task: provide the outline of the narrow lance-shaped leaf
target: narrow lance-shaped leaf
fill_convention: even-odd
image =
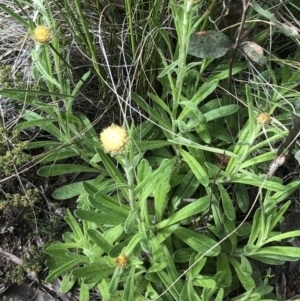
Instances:
[[[202,185],[207,186],[209,185],[209,178],[206,171],[199,162],[187,152],[182,149],[180,151],[181,156],[182,154],[183,159],[189,166],[191,170],[194,174],[198,180]]]
[[[210,203],[210,196],[205,196],[187,205],[181,209],[174,213],[167,219],[164,220],[156,225],[156,229],[161,229],[165,227],[169,226],[177,222],[192,216],[198,213],[202,212],[207,209]]]

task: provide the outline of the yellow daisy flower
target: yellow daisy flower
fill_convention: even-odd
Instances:
[[[108,127],[101,132],[100,136],[100,140],[103,146],[105,152],[109,153],[112,155],[123,153],[127,144],[128,140],[128,135],[125,129],[117,125],[113,124],[109,127]]]
[[[35,41],[40,43],[45,44],[49,42],[50,42],[51,38],[51,32],[49,28],[45,26],[41,25],[38,25],[34,30],[33,37]]]
[[[266,125],[270,123],[271,119],[270,115],[267,113],[260,113],[257,118],[257,122],[260,124],[262,124]]]
[[[127,266],[129,261],[127,256],[125,254],[121,253],[117,258],[116,261],[116,265],[119,267],[123,267]]]

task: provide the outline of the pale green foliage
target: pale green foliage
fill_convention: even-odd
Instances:
[[[266,275],[253,264],[254,259],[272,266],[298,260],[300,251],[284,241],[300,235],[300,230],[281,233],[279,226],[291,204],[289,198],[300,185],[297,179],[287,183],[282,180],[282,176],[268,173],[269,163],[299,147],[292,143],[281,143],[286,137],[293,140],[286,126],[290,123],[297,125],[300,112],[296,88],[300,80],[298,64],[300,49],[296,47],[287,60],[276,58],[277,53],[261,53],[263,47],[253,47],[254,43],[267,47],[272,36],[263,28],[257,29],[258,33],[246,36],[252,43],[242,44],[241,31],[226,27],[217,2],[170,1],[170,7],[160,0],[160,7],[125,1],[123,14],[130,33],[122,45],[122,61],[125,65],[126,81],[121,83],[122,98],[112,74],[116,61],[114,56],[109,62],[107,48],[111,41],[103,38],[105,33],[98,34],[92,21],[84,13],[78,1],[74,1],[74,8],[67,2],[55,3],[60,10],[80,48],[89,58],[92,69],[71,84],[62,74],[74,75],[69,59],[61,48],[62,31],[52,23],[56,33],[53,44],[33,51],[32,56],[37,62],[34,69],[51,91],[51,103],[43,104],[39,98],[49,95],[44,91],[27,91],[27,103],[37,110],[27,110],[17,128],[24,130],[35,125],[52,135],[55,140],[30,142],[31,149],[43,147],[46,152],[35,160],[46,164],[37,171],[41,177],[65,175],[72,173],[91,173],[94,177],[58,188],[52,196],[62,201],[77,196],[77,209],[72,213],[69,209],[65,219],[72,231],[63,234],[63,241],[44,248],[51,257],[46,263],[49,270],[48,283],[62,276],[61,291],[66,293],[75,285],[80,286],[80,301],[89,300],[89,290],[97,287],[103,300],[189,300],[271,300],[275,298],[273,287],[267,283],[273,272],[269,269]],[[98,79],[103,95],[113,95],[124,120],[124,127],[130,136],[123,152],[112,157],[104,151],[94,126],[98,120],[92,121],[82,112],[77,112],[73,102],[92,75]],[[250,22],[259,13],[262,17],[272,18],[256,3],[254,9],[248,4],[240,30],[256,26]],[[226,48],[217,41],[209,47],[222,46],[222,51],[209,57],[207,50],[196,59],[188,54],[197,54],[197,46],[221,38],[222,43],[233,42]],[[176,32],[175,44],[169,29],[163,26],[159,16],[171,11],[172,25]],[[138,106],[145,116],[139,123],[127,119],[129,106],[134,110]],[[22,94],[15,90],[1,90],[1,94],[23,102]],[[256,122],[260,112],[266,112],[273,117],[269,125]],[[112,40],[119,46],[116,28],[112,27]],[[116,6],[111,9],[108,20],[115,20]],[[200,32],[203,38],[195,43],[194,32]],[[223,28],[223,34],[216,33],[215,24]],[[158,76],[148,76],[146,66]],[[58,105],[58,100],[63,100],[63,110]],[[105,63],[107,70],[100,63],[100,56]],[[120,255],[125,261],[116,260]],[[221,20],[214,24],[209,20]]]

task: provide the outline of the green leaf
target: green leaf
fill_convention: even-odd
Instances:
[[[216,109],[210,111],[204,114],[204,116],[206,120],[206,122],[230,115],[231,115],[238,111],[240,107],[237,105],[231,104],[233,105],[228,105],[222,106]]]
[[[33,141],[35,142],[30,142],[28,146],[27,145],[27,149],[46,148],[44,149],[49,150],[58,149],[60,148],[64,145],[60,142],[54,141]]]
[[[198,163],[196,159],[191,155],[187,152],[182,149],[180,151],[181,156],[182,154],[183,159],[189,166],[191,170],[194,174],[195,176],[202,185],[207,186],[209,185],[209,178],[206,171],[202,166],[200,163]]]
[[[38,124],[40,128],[46,131],[56,137],[59,141],[63,141],[65,143],[69,143],[68,137],[56,126],[51,122],[47,123],[48,122],[43,122],[39,123],[40,120],[44,120],[46,119],[42,116],[32,111],[26,110],[25,111],[23,117],[29,121],[34,121]],[[50,115],[53,115],[53,111],[52,114]]]
[[[134,153],[135,152],[144,152],[148,150],[151,150],[159,148],[163,148],[163,147],[172,145],[175,144],[169,141],[157,140],[146,140],[144,141],[134,141],[133,146]]]
[[[142,172],[139,172],[140,176],[140,178],[143,177],[143,181],[139,183],[135,189],[135,193],[137,194],[147,185],[146,190],[152,192],[156,186],[159,178],[165,171],[173,167],[173,166],[175,162],[175,158],[171,160],[167,159],[164,159],[161,163],[158,169],[157,169],[149,175],[148,172],[149,172],[148,168],[146,171],[147,173],[145,178],[145,173],[143,176]]]
[[[47,128],[48,126],[52,126],[56,119],[52,118],[49,118],[45,119],[36,119],[23,122],[20,123],[15,126],[16,129],[21,130],[27,129],[30,128],[37,126],[43,128]]]
[[[183,199],[191,197],[198,188],[200,183],[199,182],[190,169],[185,175],[178,187],[176,189],[174,193],[174,195],[172,199],[172,204],[176,210],[177,206]]]
[[[198,233],[186,228],[178,227],[174,232],[174,234],[192,248],[196,251],[206,255],[207,256],[217,256],[221,249],[220,245],[217,245],[217,242],[205,235]]]
[[[225,189],[221,184],[218,184],[218,188],[221,195],[223,209],[225,214],[229,220],[234,221],[235,221],[236,216],[235,213],[235,208],[234,210],[233,202],[229,195]]]
[[[187,218],[197,214],[206,210],[210,204],[210,196],[205,196],[201,198],[183,207],[183,208],[176,212],[171,215],[168,219],[164,220],[156,225],[156,229],[158,230],[171,225]]]
[[[134,231],[135,226],[137,222],[137,210],[132,210],[128,213],[127,218],[124,227],[125,232],[128,233],[133,233]]]
[[[81,267],[73,270],[72,272],[73,276],[77,277],[90,278],[91,281],[95,276],[97,280],[97,281],[101,281],[102,279],[107,277],[111,275],[114,272],[115,268],[116,267],[111,267],[107,264],[106,264],[101,265],[96,263],[89,266]]]
[[[84,190],[84,192],[88,195],[92,197],[93,196],[98,192],[98,188],[91,184],[87,182],[83,183],[82,183]]]
[[[220,80],[225,79],[229,77],[229,71],[228,64],[218,64],[214,70],[210,73],[213,74],[206,80],[208,81],[217,80],[215,79]],[[247,63],[235,63],[232,68],[231,73],[232,76],[239,73],[244,69],[248,67],[249,64]]]
[[[147,274],[151,273],[155,273],[160,271],[164,269],[165,269],[168,264],[168,262],[166,261],[161,261],[163,262],[154,263],[149,269],[148,267]]]
[[[186,247],[188,248],[182,248],[178,250],[173,253],[173,258],[175,262],[182,263],[188,263],[192,255],[196,253],[195,252],[192,248]]]
[[[60,284],[60,292],[63,293],[67,293],[74,285],[77,279],[77,278],[72,275],[71,273],[68,273],[64,275],[62,280]]]
[[[177,126],[180,133],[184,134],[188,133],[188,131],[192,128],[189,128],[187,124],[183,121],[179,120],[175,120],[174,122]]]
[[[285,191],[281,191],[277,192],[270,198],[269,202],[271,203],[275,203],[277,204],[281,202],[286,200],[295,190],[299,188],[300,182],[300,181],[296,180],[298,181],[294,181],[285,185]]]
[[[124,229],[122,225],[120,224],[112,228],[106,230],[103,234],[103,238],[110,244],[114,244],[120,237],[124,232]]]
[[[249,199],[248,190],[246,187],[246,185],[238,184],[236,184],[236,198],[239,207],[242,212],[245,213],[248,211],[249,207]]]
[[[109,252],[112,248],[112,245],[107,242],[103,237],[101,233],[95,229],[87,229],[87,232],[89,236],[96,245],[98,245],[104,252],[109,253]]]
[[[114,198],[107,195],[102,194],[99,196],[94,196],[94,197],[90,195],[88,196],[88,200],[91,205],[102,212],[111,215],[115,215],[125,217],[126,219],[130,211],[130,209],[128,206],[118,203]]]
[[[80,182],[73,183],[60,187],[53,192],[52,197],[55,199],[59,200],[63,200],[71,198],[80,194],[84,194],[85,190],[83,186],[83,183],[87,182],[91,185],[95,185],[96,186],[101,190],[101,185],[105,176],[106,175],[101,174],[96,178],[91,180]],[[105,183],[106,183],[111,185],[110,181],[106,181],[102,184],[105,185]]]
[[[217,87],[219,83],[219,80],[215,79],[216,80],[207,81],[201,86],[193,97],[190,101],[192,103],[197,106],[197,105],[208,97]],[[184,118],[190,114],[190,112],[194,110],[195,106],[191,107],[192,106],[185,106],[178,118],[178,120],[184,120]]]
[[[252,227],[252,224],[248,223],[250,222],[246,222],[244,223],[238,228],[236,232],[238,236],[246,236],[248,237],[250,235]]]
[[[133,289],[135,284],[135,266],[131,266],[129,274],[126,279],[124,291],[122,301],[130,301],[134,300],[134,296],[135,290]]]
[[[116,166],[108,155],[98,148],[96,148],[96,150],[98,154],[110,175],[118,184],[122,183],[126,183],[126,182],[120,171]],[[127,195],[126,193],[125,195]]]
[[[212,227],[212,229],[216,229],[215,235],[218,236],[219,232],[220,234],[221,232],[224,227],[224,221],[223,223],[224,218],[220,209],[216,202],[212,202],[211,205],[211,213],[213,218],[214,224],[216,226]]]
[[[168,74],[172,73],[177,71],[178,68],[177,68],[179,64],[182,64],[182,59],[177,59],[179,60],[174,61],[170,64],[165,67],[161,73],[159,73],[157,77],[160,79],[167,75]],[[164,56],[162,55],[161,56],[161,57],[164,61]],[[162,54],[161,50],[159,48],[159,52]]]
[[[186,100],[188,101],[180,101],[179,104],[184,107],[188,107],[189,111],[190,111],[188,114],[190,118],[199,123],[203,123],[206,121],[204,116],[201,112],[198,107],[194,102],[190,101]]]
[[[246,275],[252,275],[252,267],[249,261],[245,256],[241,255],[241,269],[242,273],[244,273]]]
[[[277,182],[269,180],[264,181],[265,179],[265,175],[260,175],[258,176],[254,174],[242,174],[238,173],[240,174],[235,174],[231,176],[230,181],[236,183],[238,183],[252,185],[257,187],[261,187],[263,184],[263,188],[268,189],[272,191],[280,191],[282,192],[286,190],[285,186]],[[240,170],[244,173],[246,171],[242,170]]]
[[[193,254],[190,258],[189,263],[190,269],[186,274],[189,279],[193,279],[198,275],[199,275],[201,271],[204,267],[207,261],[207,257],[201,258],[203,259],[197,260],[203,255],[200,253],[196,254],[198,255]]]
[[[109,292],[109,287],[105,279],[102,279],[97,285],[103,301],[109,301],[111,298],[111,294]]]
[[[178,300],[178,298],[183,287],[183,281],[179,280],[174,285],[173,281],[178,280],[179,275],[180,275],[177,269],[169,252],[169,251],[165,245],[163,248],[164,257],[167,261],[168,263],[166,267],[167,271],[166,273],[165,270],[161,270],[157,272],[163,284],[171,289],[170,291],[174,299],[174,300]]]
[[[91,71],[90,68],[86,73],[85,72],[76,84],[71,94],[72,96],[76,97],[79,91],[82,86],[86,81],[90,75]],[[80,114],[84,115],[81,113],[80,113]]]
[[[159,222],[163,219],[163,215],[168,204],[169,199],[168,196],[168,191],[169,193],[171,187],[170,182],[171,175],[172,173],[172,169],[168,167],[159,179],[159,181],[156,187],[153,192],[154,198],[155,213],[156,213],[157,222]]]
[[[44,78],[46,80],[54,85],[61,91],[62,89],[61,85],[59,83],[53,76],[53,75],[48,73],[48,70],[46,70],[43,64],[36,58],[35,61],[35,66],[42,75]],[[34,55],[34,51],[36,50],[32,50],[32,55],[36,56],[36,52]]]
[[[251,254],[251,257],[255,256],[255,258],[262,257],[277,259],[289,261],[295,261],[299,259],[300,255],[300,248],[296,247],[280,246],[269,246],[271,247],[266,247],[258,249],[258,250]]]
[[[75,209],[74,214],[80,219],[98,224],[114,225],[116,226],[120,224],[124,224],[126,220],[126,218],[121,216],[109,215],[110,214],[96,212],[85,210],[80,209]]]
[[[46,247],[45,250],[46,253],[51,255],[56,256],[56,255],[61,256],[65,255],[66,251],[73,248],[75,249],[79,249],[82,248],[82,245],[76,242],[66,242],[62,243],[56,243],[52,245]]]
[[[127,245],[124,252],[127,256],[131,256],[129,255],[133,254],[133,251],[136,246],[143,238],[143,233],[136,233],[130,240]]]
[[[44,154],[42,154],[37,157],[35,157],[35,161],[39,163],[44,163],[42,164],[53,162],[57,162],[57,161],[69,158],[78,156],[78,152],[70,147],[65,147],[63,148],[46,151],[46,153]]]
[[[271,256],[273,257],[266,255],[251,255],[248,257],[251,257],[253,259],[269,265],[282,265],[286,263],[286,261],[297,261],[297,259],[293,259],[288,257],[289,258],[284,258],[280,256]]]
[[[152,173],[152,169],[148,161],[144,158],[142,158],[138,165],[137,170],[137,184],[139,184],[145,179]]]
[[[67,209],[67,215],[65,218],[66,221],[71,228],[73,232],[75,242],[84,242],[84,236],[82,231],[79,225],[69,209]]]
[[[245,289],[245,290],[249,291],[255,288],[255,283],[253,279],[250,275],[245,275],[242,271],[241,264],[235,259],[231,257],[229,259],[231,264],[232,264],[242,285]]]
[[[61,187],[55,190],[52,195],[53,198],[59,200],[65,200],[71,198],[80,194],[84,192],[82,182],[78,182],[76,183],[72,183],[68,185],[64,186]]]
[[[223,272],[224,274],[224,278],[222,282],[222,287],[229,287],[232,283],[232,274],[227,256],[224,253],[220,253],[217,258],[217,271]]]
[[[134,142],[138,142],[146,137],[148,137],[148,134],[154,130],[155,124],[152,122],[148,120],[145,120],[145,121],[141,123],[133,129],[132,138],[132,139]]]
[[[263,154],[252,158],[246,161],[241,164],[241,168],[243,169],[247,167],[256,165],[260,163],[266,162],[267,161],[271,161],[277,157],[277,154],[273,152],[270,152]]]
[[[169,120],[165,120],[158,112],[149,106],[145,100],[137,94],[133,92],[131,94],[132,99],[146,112],[147,112],[154,121],[159,123],[162,127],[170,131],[172,130],[172,127]]]
[[[204,278],[202,275],[198,275],[200,276],[196,276],[193,280],[193,284],[196,286],[200,286],[205,288],[214,289],[216,288],[216,281],[213,279]]]
[[[220,288],[216,296],[214,301],[222,301],[224,296],[224,289],[222,288]]]
[[[26,22],[24,17],[23,17],[19,14],[14,12],[14,11],[7,7],[7,5],[1,4],[0,5],[1,10],[2,10],[8,14],[16,20],[17,20],[18,23],[22,24],[25,28],[29,29],[30,28],[30,24],[27,22]]]
[[[207,124],[198,124],[195,128],[196,131],[199,136],[206,144],[210,144],[211,142],[211,137],[210,133],[207,128],[206,125]]]
[[[91,183],[94,184],[98,189],[98,191],[95,196],[97,198],[102,196],[105,195],[105,196],[111,193],[112,192],[118,192],[116,191],[121,190],[124,188],[128,189],[129,187],[127,183],[114,183],[114,180],[110,179],[107,179],[109,180],[105,180],[102,184],[104,185],[97,185],[97,183]],[[120,203],[118,200],[118,204],[120,205]],[[126,206],[122,207],[125,208],[126,208]]]
[[[275,14],[270,13],[269,11],[264,9],[260,6],[259,5],[256,1],[252,1],[252,5],[253,9],[257,11],[258,13],[271,21],[276,22],[277,20],[274,15]]]
[[[75,259],[80,261],[85,264],[90,264],[90,258],[86,255],[85,254],[83,255],[72,252],[68,251],[65,252],[65,253],[69,259],[75,260]],[[97,262],[106,263],[106,262],[105,258],[101,257],[96,259]],[[82,252],[86,251],[86,249],[84,250],[84,248],[80,248],[84,251]],[[103,253],[102,251],[99,255]],[[78,250],[74,251],[76,252]],[[84,245],[83,243],[82,245]]]
[[[262,223],[263,223],[262,214],[263,214],[260,207],[259,209],[257,209],[254,215],[252,226],[251,233],[249,237],[248,244],[249,245],[255,244],[256,241],[261,234],[261,230],[263,226]]]
[[[48,276],[46,277],[45,282],[49,283],[52,282],[60,276],[65,273],[72,270],[74,267],[82,263],[81,262],[81,261],[76,260],[72,260],[62,265],[58,268],[50,272]]]
[[[192,147],[198,149],[220,154],[229,156],[235,158],[239,157],[234,153],[223,149],[222,149],[211,147],[210,147],[196,143],[190,140],[183,137],[177,137],[173,139],[171,139],[167,140],[177,144],[184,145],[188,147]]]
[[[116,292],[118,288],[120,282],[120,278],[122,274],[123,270],[123,268],[119,267],[117,267],[114,272],[112,276],[110,277],[109,292],[112,294]]]
[[[80,293],[79,300],[82,301],[89,301],[90,299],[89,289],[87,284],[83,283],[81,283],[80,286]]]
[[[231,45],[231,42],[227,36],[219,31],[210,30],[206,31],[201,31],[191,35],[190,40],[188,54],[195,56],[199,58],[218,58],[224,56],[228,51]]]
[[[235,231],[236,229],[235,221],[229,220],[225,214],[224,219],[224,228],[226,229],[226,233],[228,234],[231,233],[229,239],[231,243],[231,248],[233,252],[236,249],[237,245],[237,235]],[[228,241],[224,243],[228,243]]]
[[[46,177],[56,176],[68,174],[73,173],[84,172],[99,173],[100,171],[94,168],[80,165],[72,164],[53,164],[55,165],[45,166],[40,168],[37,172],[39,176]]]
[[[161,98],[156,95],[153,94],[149,92],[148,95],[148,96],[160,106],[171,116],[172,116],[172,112],[170,111],[169,107]]]
[[[179,296],[180,293],[182,289],[181,290],[182,283],[179,281],[174,284],[173,282],[177,279],[173,279],[169,277],[171,276],[166,272],[163,270],[157,272],[157,273],[159,277],[160,278],[155,281],[158,282],[162,283],[163,287],[169,288],[170,295],[169,300],[178,300]],[[155,275],[154,273],[150,273],[149,275],[146,275],[146,277],[150,275]]]

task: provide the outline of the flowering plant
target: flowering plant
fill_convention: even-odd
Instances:
[[[256,261],[273,266],[299,259],[300,250],[285,241],[300,235],[300,230],[281,232],[280,225],[291,203],[288,199],[300,184],[298,179],[286,182],[276,174],[276,169],[285,162],[285,154],[294,143],[297,129],[299,109],[295,90],[300,74],[288,66],[280,73],[278,81],[286,84],[289,88],[274,90],[272,105],[262,97],[256,81],[250,80],[244,85],[245,73],[256,79],[277,78],[268,67],[261,75],[252,74],[256,69],[251,62],[258,63],[261,69],[268,63],[263,50],[250,42],[241,42],[246,17],[250,7],[280,27],[274,16],[253,1],[243,6],[243,18],[237,30],[231,35],[236,37],[236,43],[231,42],[229,34],[214,30],[205,30],[209,22],[213,23],[210,15],[218,5],[213,0],[208,10],[202,10],[202,2],[186,0],[180,2],[170,1],[170,7],[177,37],[173,37],[158,20],[152,20],[159,37],[157,45],[150,47],[146,57],[154,52],[160,63],[150,71],[158,72],[154,77],[158,88],[146,93],[128,77],[124,83],[125,98],[121,97],[110,73],[103,77],[102,62],[108,60],[107,55],[99,56],[95,44],[97,40],[103,51],[103,32],[96,37],[86,24],[79,0],[75,0],[76,16],[66,0],[55,4],[67,6],[61,12],[69,11],[73,19],[65,18],[69,25],[77,24],[76,15],[80,17],[82,27],[70,26],[74,36],[81,44],[83,53],[90,52],[91,69],[71,84],[68,76],[72,71],[61,41],[62,32],[52,18],[42,18],[52,31],[51,43],[40,44],[48,40],[49,34],[44,32],[31,55],[36,64],[32,72],[35,79],[41,78],[49,93],[44,91],[32,92],[28,98],[29,104],[42,113],[28,110],[18,128],[22,130],[36,126],[49,133],[53,139],[31,142],[28,147],[45,150],[34,160],[44,164],[38,171],[38,176],[51,177],[81,174],[90,176],[85,180],[78,180],[55,190],[52,196],[57,200],[77,199],[77,207],[74,211],[68,210],[65,219],[70,229],[62,235],[62,241],[43,247],[50,257],[46,263],[49,270],[47,283],[61,277],[61,292],[66,292],[76,285],[80,286],[80,301],[91,300],[90,291],[97,292],[103,301],[134,300],[177,300],[221,301],[226,300],[271,300],[273,288],[267,283],[271,273],[257,269]],[[102,85],[103,98],[116,100],[124,121],[107,127],[107,122],[101,125],[102,131],[97,128],[102,116],[97,116],[94,121],[73,106],[92,71]],[[130,5],[125,6],[130,35],[129,43],[134,67],[141,52],[135,41]],[[129,118],[126,109],[131,101],[142,113],[138,123]],[[274,112],[291,109],[296,113],[292,119],[284,112],[277,120]],[[23,104],[24,94],[1,90],[1,94],[10,93]],[[289,132],[281,120],[295,125],[295,130]],[[38,96],[49,96],[51,102],[44,105]],[[45,13],[43,1],[33,1]],[[148,6],[160,15],[159,5]],[[240,49],[245,58],[240,59],[236,51]],[[287,143],[277,146],[284,138],[289,138]],[[294,54],[296,63],[300,54]],[[222,59],[227,54],[231,59]],[[107,85],[106,78],[112,79]]]

